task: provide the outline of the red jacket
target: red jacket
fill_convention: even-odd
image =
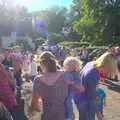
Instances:
[[[98,72],[100,73],[100,76],[101,80],[106,80],[107,78],[107,77],[103,71]]]
[[[11,87],[10,86],[8,76],[7,77],[6,72],[2,65],[0,63],[0,101],[5,105],[8,110],[11,110],[16,104],[16,97],[14,92],[13,92]]]

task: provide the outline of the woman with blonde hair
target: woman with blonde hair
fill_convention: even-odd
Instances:
[[[64,120],[66,119],[65,112],[65,108],[64,104],[68,94],[68,87],[73,85],[73,79],[72,75],[67,75],[62,72],[57,70],[57,65],[56,60],[53,54],[49,52],[45,52],[41,54],[39,58],[39,61],[42,72],[42,74],[36,77],[33,84],[33,91],[31,107],[32,108],[31,110],[39,108],[39,98],[41,98],[43,103],[43,109],[42,120]]]
[[[77,96],[77,98],[79,102],[79,107],[78,105],[79,113],[79,120],[95,120],[95,106],[96,108],[95,104],[96,90],[96,86],[99,82],[100,78],[99,71],[103,71],[108,77],[109,73],[113,75],[116,74],[118,70],[117,69],[117,63],[114,57],[111,53],[107,52],[108,53],[105,53],[97,59],[94,61],[90,62],[87,64],[85,66],[81,72],[80,75],[81,73],[81,80],[85,88],[85,91],[81,94]]]

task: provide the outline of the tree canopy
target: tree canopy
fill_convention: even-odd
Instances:
[[[84,41],[88,41],[99,40],[103,41],[108,44],[108,43],[115,42],[119,39],[120,35],[120,0],[72,0],[78,2],[80,6],[79,11],[81,11],[81,16],[78,20],[74,22],[74,27],[76,31],[82,34],[83,38]],[[73,4],[76,6],[78,6],[78,4]]]
[[[10,36],[11,32],[12,32],[16,31],[18,36],[27,36],[25,35],[36,37],[34,38],[41,37],[41,36],[45,38],[48,34],[52,34],[56,36],[61,36],[57,34],[62,34],[66,35],[67,39],[75,39],[89,42],[93,42],[105,44],[111,44],[111,43],[115,44],[119,42],[120,42],[120,11],[120,0],[73,0],[70,9],[68,9],[64,7],[55,6],[42,10],[34,12],[28,12],[27,8],[23,6],[18,6],[20,5],[14,6],[10,1],[12,0],[1,0],[0,3],[0,36]],[[82,40],[81,38],[82,35]]]

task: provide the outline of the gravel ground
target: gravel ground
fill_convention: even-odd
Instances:
[[[113,90],[112,90],[108,88],[106,89],[107,95],[107,104],[104,110],[105,120],[120,120],[120,92]],[[31,88],[32,84],[30,83],[24,83],[23,86],[23,96],[25,100],[25,108],[26,114],[27,114],[29,118],[29,120],[40,120],[40,113],[36,112],[30,115],[28,115],[27,113],[28,107],[30,102],[31,96],[31,90],[32,86]],[[77,110],[75,108],[74,112],[75,111],[76,116],[78,116]],[[76,117],[76,120],[78,120],[78,117]]]

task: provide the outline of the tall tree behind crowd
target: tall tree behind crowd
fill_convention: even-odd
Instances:
[[[75,8],[76,7],[80,9],[77,10],[81,11],[81,18],[74,23],[74,27],[77,32],[82,33],[82,37],[83,41],[93,41],[98,40],[102,42],[103,43],[109,44],[110,43],[114,43],[114,44],[118,42],[120,38],[120,4],[120,0],[73,0]],[[79,7],[78,6],[79,4]]]

